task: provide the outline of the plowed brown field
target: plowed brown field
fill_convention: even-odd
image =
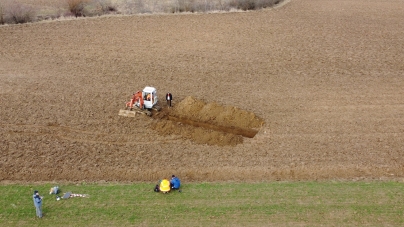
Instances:
[[[174,15],[114,16],[7,26],[0,27],[0,181],[152,181],[175,174],[185,181],[245,181],[357,179],[401,179],[404,175],[404,3],[400,0],[294,0],[281,7],[253,12]],[[153,118],[140,115],[133,118],[119,117],[118,112],[130,98],[133,92],[147,86],[157,87],[161,101],[167,91],[174,95],[173,109],[166,108]],[[231,127],[258,130],[253,138],[237,136],[225,131],[192,126],[167,119],[169,115],[189,118],[221,127]],[[190,104],[203,103],[197,110]]]

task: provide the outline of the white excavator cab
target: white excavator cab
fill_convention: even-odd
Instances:
[[[154,87],[150,87],[146,86],[143,90],[142,92],[142,96],[144,101],[144,108],[147,109],[152,109],[157,103],[158,102],[157,91]]]

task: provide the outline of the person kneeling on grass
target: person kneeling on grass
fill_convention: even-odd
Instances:
[[[171,188],[170,189],[170,184],[169,180],[165,179],[163,179],[160,183],[159,188],[160,192],[166,193],[170,192]]]
[[[180,179],[174,175],[172,175],[172,177],[170,181],[170,183],[171,189],[176,190],[178,190],[180,187]]]
[[[171,189],[169,180],[165,179],[161,180],[160,180],[158,184],[155,186],[154,191],[157,192],[161,192],[166,193],[170,192]]]
[[[57,186],[53,187],[50,189],[49,195],[50,194],[58,194],[59,192],[59,187]]]

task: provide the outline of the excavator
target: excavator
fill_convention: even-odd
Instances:
[[[138,91],[134,93],[130,101],[126,103],[126,109],[124,110],[120,110],[119,113],[120,116],[133,117],[135,117],[137,113],[144,114],[148,116],[152,116],[152,111],[160,111],[161,107],[157,105],[158,101],[157,91],[155,87],[146,86],[142,91]]]
[[[142,109],[143,109],[144,103],[143,95],[141,91],[136,91],[138,92],[134,93],[132,98],[131,101],[127,102],[126,104],[126,108],[132,110],[133,110],[133,107],[135,103],[137,103],[139,108]]]

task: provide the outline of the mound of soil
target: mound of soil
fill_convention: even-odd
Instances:
[[[203,144],[224,146],[227,145],[234,146],[243,142],[243,136],[253,138],[258,131],[254,129],[263,125],[264,121],[251,112],[230,106],[224,106],[217,103],[207,103],[202,100],[189,96],[170,109],[166,109],[163,112],[156,115],[159,120],[151,127],[161,135],[170,135],[174,134],[179,135],[183,138],[189,139],[199,144]]]
[[[263,120],[257,117],[254,113],[231,106],[223,106],[215,102],[210,103],[206,103],[202,100],[199,100],[191,96],[188,96],[174,107],[171,115],[182,118],[187,118],[194,121],[203,122],[214,124],[222,126],[244,128],[258,128],[263,125]]]

